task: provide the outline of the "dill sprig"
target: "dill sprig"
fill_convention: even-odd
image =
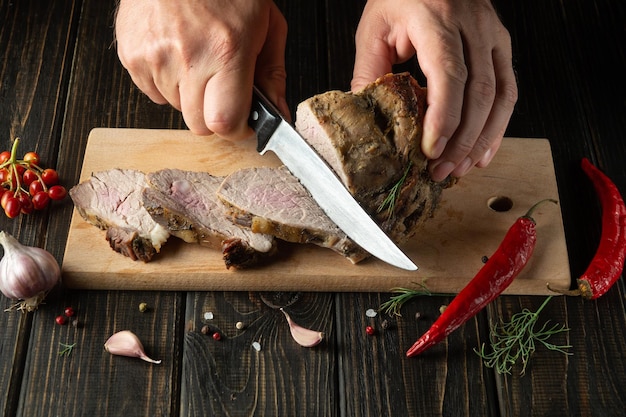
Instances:
[[[406,180],[409,172],[412,166],[412,161],[409,162],[402,176],[394,185],[390,190],[388,194],[385,198],[381,203],[377,209],[377,214],[385,210],[388,210],[388,217],[391,217],[394,211],[396,201],[397,201],[402,186]]]
[[[479,350],[473,349],[483,360],[486,367],[493,368],[500,374],[510,374],[514,364],[520,359],[522,363],[522,369],[520,375],[524,375],[531,356],[535,352],[537,342],[543,345],[548,349],[568,355],[572,354],[566,350],[572,345],[555,345],[547,341],[551,336],[563,332],[570,331],[563,325],[555,324],[549,328],[549,320],[543,324],[539,330],[534,330],[540,313],[553,296],[548,296],[536,312],[532,312],[527,309],[513,315],[509,322],[491,326],[490,334],[491,352],[487,354],[484,342]]]
[[[401,308],[406,302],[415,297],[423,295],[432,295],[424,283],[415,283],[420,287],[417,289],[412,289],[399,287],[391,289],[391,292],[397,294],[390,297],[392,298],[379,306],[379,310],[384,312],[390,316],[396,316],[401,317]]]
[[[71,355],[71,354],[73,350],[76,345],[76,343],[70,344],[66,344],[61,342],[59,343],[62,349],[57,353],[61,356],[65,355],[67,356]]]

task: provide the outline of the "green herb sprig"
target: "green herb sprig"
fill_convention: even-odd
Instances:
[[[73,350],[76,345],[76,343],[70,344],[66,344],[61,342],[59,343],[62,349],[57,353],[61,356],[70,356]]]
[[[556,345],[546,341],[553,335],[570,330],[563,325],[555,324],[549,328],[549,321],[545,322],[539,330],[534,330],[540,313],[553,296],[549,296],[543,303],[536,312],[532,312],[527,309],[513,315],[509,322],[491,326],[490,334],[491,352],[487,353],[484,342],[480,350],[473,349],[483,360],[486,367],[493,368],[500,374],[510,374],[513,366],[519,359],[522,363],[522,369],[520,375],[524,375],[531,356],[535,352],[537,342],[543,345],[548,349],[568,355],[572,354],[566,350],[572,347],[571,345]]]
[[[409,162],[404,172],[402,177],[398,180],[390,190],[388,194],[385,198],[381,203],[377,209],[377,214],[385,210],[388,210],[388,215],[389,217],[393,214],[396,202],[398,198],[402,186],[406,180],[409,172],[412,166],[412,161]]]
[[[423,295],[432,295],[424,283],[415,283],[420,288],[416,289],[412,289],[399,287],[391,289],[391,292],[397,294],[392,296],[389,300],[380,305],[379,310],[384,312],[390,316],[396,316],[401,317],[401,308],[406,302],[415,297]]]

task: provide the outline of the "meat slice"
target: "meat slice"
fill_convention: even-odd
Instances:
[[[275,247],[274,237],[266,234],[255,233],[233,223],[226,215],[226,208],[217,197],[216,191],[224,179],[205,172],[194,172],[175,169],[165,169],[147,174],[148,187],[143,192],[143,204],[154,220],[167,229],[171,234],[191,243],[196,243],[221,250],[227,267],[245,268],[257,264],[261,259],[274,253]]]
[[[431,180],[427,168],[428,161],[421,151],[422,121],[426,107],[425,91],[409,73],[385,75],[356,93],[331,91],[312,97],[299,104],[296,113],[296,129],[329,164],[356,199],[394,241],[401,243],[409,239],[432,214],[439,202],[442,190],[452,184],[450,179],[437,183]]]
[[[311,243],[334,250],[355,263],[366,257],[367,253],[350,239],[330,220],[303,186],[285,167],[275,168],[260,167],[238,170],[226,177],[217,191],[217,195],[228,207],[228,211],[236,223],[250,228],[253,232],[270,234],[287,241],[298,243]]]
[[[88,222],[106,231],[106,239],[114,250],[134,260],[150,261],[169,237],[169,232],[153,220],[149,213],[143,208],[141,192],[147,185],[146,178],[143,172],[135,170],[112,169],[107,171],[93,173],[89,179],[71,188],[69,193],[79,214]]]

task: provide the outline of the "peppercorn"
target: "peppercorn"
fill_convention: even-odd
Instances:
[[[148,310],[148,306],[147,303],[143,302],[139,304],[139,311],[143,313],[147,311]]]
[[[370,336],[373,336],[376,332],[373,326],[367,326],[365,330],[366,330],[366,334]]]
[[[214,332],[212,336],[214,340],[218,341],[221,340],[221,334],[218,332]]]

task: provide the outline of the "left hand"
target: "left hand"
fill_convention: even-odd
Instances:
[[[488,0],[368,0],[356,33],[356,56],[351,90],[356,91],[381,76],[392,71],[392,65],[403,62],[416,55],[420,66],[427,79],[427,109],[425,114],[422,150],[431,161],[430,169],[433,180],[440,181],[449,175],[464,176],[473,166],[486,167],[498,149],[517,100],[517,86],[512,66],[511,37]]]

